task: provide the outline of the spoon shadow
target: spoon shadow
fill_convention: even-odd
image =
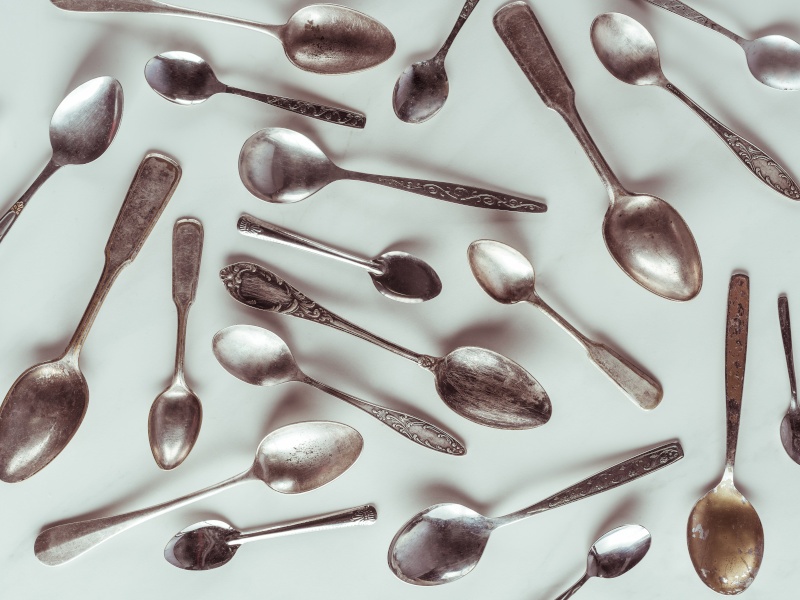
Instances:
[[[307,387],[299,384],[287,385],[284,393],[280,395],[280,399],[274,403],[274,407],[270,413],[266,423],[264,431],[273,431],[288,424],[322,418],[319,415],[321,399],[313,397]],[[270,388],[261,388],[267,394],[271,392]],[[267,402],[275,402],[267,398]],[[272,390],[273,395],[278,390]]]
[[[432,483],[417,489],[415,496],[423,505],[428,506],[440,503],[447,503],[451,502],[461,504],[472,509],[481,514],[485,514],[492,509],[492,504],[479,502],[460,489],[445,483]]]
[[[422,236],[418,236],[412,237],[408,236],[392,242],[374,255],[375,256],[392,251],[402,251],[416,256],[431,250],[434,247],[430,240]]]
[[[531,229],[527,222],[524,227],[519,218],[512,216],[510,212],[502,211],[485,211],[490,213],[485,220],[490,222],[492,227],[496,228],[496,235],[490,236],[484,236],[484,239],[493,239],[506,244],[516,249],[526,257],[536,256],[535,251],[531,247]]]
[[[639,509],[643,504],[641,494],[633,492],[620,502],[614,511],[607,516],[594,531],[592,538],[588,543],[590,544],[614,528],[626,523],[635,523],[638,519]]]
[[[754,39],[769,35],[782,35],[791,39],[796,40],[800,39],[800,27],[797,26],[787,21],[782,21],[754,30],[750,30],[748,37]]]
[[[449,352],[459,347],[468,346],[475,346],[489,349],[502,348],[506,345],[516,346],[525,345],[521,337],[520,329],[512,319],[508,319],[501,321],[481,322],[467,327],[439,341],[439,349],[442,354]],[[526,362],[530,357],[528,352],[526,356]],[[499,349],[494,351],[503,354]]]
[[[33,364],[39,364],[48,361],[53,360],[63,354],[64,350],[71,339],[73,334],[65,334],[64,336],[53,342],[41,345],[33,350],[33,355],[36,362]],[[82,364],[87,364],[82,359]]]

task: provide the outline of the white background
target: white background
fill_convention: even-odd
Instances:
[[[695,501],[718,481],[724,462],[724,330],[728,279],[737,269],[751,275],[750,344],[736,475],[739,487],[760,513],[767,539],[763,567],[747,595],[777,598],[796,574],[800,469],[782,450],[778,430],[790,398],[775,306],[778,294],[785,291],[800,323],[799,206],[758,183],[701,121],[664,90],[626,86],[600,66],[589,41],[589,25],[600,11],[622,11],[645,23],[659,44],[665,75],[719,119],[766,149],[799,177],[797,93],[774,91],[751,78],[741,50],[722,36],[638,0],[534,2],[536,12],[576,89],[579,111],[624,185],[663,197],[681,213],[697,238],[706,276],[701,294],[689,303],[673,303],[647,293],[619,270],[605,250],[600,227],[608,202],[593,169],[562,120],[544,106],[492,28],[491,17],[503,0],[482,0],[447,57],[452,94],[441,113],[425,125],[402,124],[390,108],[393,82],[408,63],[433,55],[460,11],[460,1],[347,2],[385,23],[397,37],[397,53],[386,63],[365,73],[330,78],[302,72],[288,63],[277,42],[254,32],[217,24],[147,15],[62,13],[45,0],[1,3],[0,32],[4,56],[0,94],[0,202],[4,211],[32,181],[49,156],[47,129],[51,113],[68,91],[94,76],[115,75],[125,89],[125,113],[117,139],[105,155],[90,165],[65,168],[40,190],[0,248],[0,388],[8,389],[25,367],[58,356],[75,329],[102,269],[103,248],[137,165],[149,149],[173,155],[184,168],[183,181],[140,254],[114,286],[88,338],[81,361],[92,395],[85,421],[69,446],[50,466],[25,483],[0,487],[2,595],[9,598],[256,598],[551,599],[581,575],[588,547],[601,533],[626,522],[639,522],[653,533],[652,549],[641,565],[619,580],[588,582],[582,598],[713,598],[694,572],[686,549],[686,520]],[[340,331],[239,306],[225,292],[216,274],[223,265],[249,258],[273,268],[327,308],[417,352],[442,355],[459,345],[483,345],[516,359],[544,385],[553,403],[553,419],[540,429],[512,433],[480,427],[452,413],[438,398],[429,372]],[[264,434],[284,424],[307,419],[340,419],[364,433],[365,451],[351,470],[325,488],[299,496],[282,496],[254,482],[139,526],[64,567],[46,568],[33,557],[33,540],[44,526],[81,517],[112,515],[169,499],[244,471]],[[395,532],[411,515],[433,503],[455,500],[493,516],[522,508],[639,451],[677,437],[687,452],[683,462],[617,490],[539,516],[495,533],[478,568],[463,580],[439,588],[414,588],[394,578],[386,564],[387,547]],[[468,183],[545,199],[548,213],[529,215],[471,209],[357,182],[339,182],[295,205],[270,205],[253,198],[238,180],[237,156],[246,137],[266,126],[288,126],[309,135],[344,168]],[[427,451],[392,433],[367,415],[298,383],[262,390],[235,380],[216,363],[209,344],[215,331],[238,322],[266,326],[284,337],[307,374],[370,400],[415,412],[445,426],[468,444],[468,457],[454,458]],[[206,411],[200,438],[188,460],[175,472],[159,472],[150,454],[146,429],[149,404],[168,383],[174,358],[175,310],[171,300],[171,230],[181,216],[197,216],[205,225],[206,239],[198,296],[189,321],[187,374]],[[629,354],[658,378],[666,390],[663,404],[651,414],[638,410],[586,359],[581,348],[533,308],[496,305],[474,282],[466,260],[467,244],[482,237],[504,240],[533,259],[540,295],[584,332]],[[163,547],[174,533],[197,520],[220,517],[243,529],[340,509],[375,501],[381,514],[376,526],[279,539],[247,546],[223,569],[200,573],[179,571],[163,560]],[[223,81],[236,86],[360,109],[370,117],[365,131],[337,127],[227,95],[193,108],[170,104],[150,90],[141,74],[148,58],[167,50],[190,50],[207,58]],[[364,272],[310,254],[241,237],[234,226],[243,210],[367,257],[391,248],[412,251],[436,267],[445,287],[440,297],[424,305],[402,305],[379,296]],[[747,38],[774,31],[800,39],[800,25],[794,1],[695,0],[694,6]],[[185,0],[184,5],[274,23],[284,22],[305,0]]]

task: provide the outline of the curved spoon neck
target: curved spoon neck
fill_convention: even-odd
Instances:
[[[281,40],[280,32],[283,26],[275,25],[270,25],[244,19],[234,17],[230,17],[214,13],[201,11],[165,4],[166,9],[161,13],[166,15],[177,16],[218,23],[233,25],[256,31],[262,32]]]
[[[55,172],[59,170],[62,166],[55,161],[54,157],[51,156],[51,158],[34,181],[18,200],[17,205],[22,202],[22,207],[24,207],[36,192]]]
[[[479,1],[480,0],[466,0],[458,17],[448,37],[438,52],[433,59],[441,64],[442,68],[446,56],[449,50],[461,29]]]
[[[733,458],[732,456],[726,463],[722,478],[721,483],[725,484],[734,485],[734,464],[735,454]]]
[[[554,600],[566,600],[572,597],[592,576],[587,571],[580,579],[567,590],[556,598]]]
[[[174,373],[174,382],[185,385],[185,374],[184,370],[185,366],[186,335],[188,323],[188,316],[190,305],[184,305],[176,302],[178,316],[177,323],[177,330],[176,353]]]
[[[585,347],[588,345],[588,340],[576,329],[558,313],[553,309],[533,291],[527,301],[539,309],[571,336],[572,338]]]
[[[107,263],[88,305],[65,351],[65,355],[72,354],[78,355],[79,354],[92,326],[95,319],[113,283],[124,266],[123,264],[112,270]]]

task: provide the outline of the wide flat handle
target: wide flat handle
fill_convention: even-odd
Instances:
[[[228,541],[228,545],[240,545],[249,542],[300,533],[305,533],[356,526],[366,526],[374,524],[378,517],[377,508],[370,504],[354,508],[343,510],[312,518],[300,520],[255,531],[244,532],[238,537]]]
[[[51,0],[51,3],[62,10],[85,12],[131,12],[154,13],[162,13],[172,8],[168,5],[154,0]]]
[[[726,476],[731,477],[735,460],[744,383],[749,319],[749,276],[738,273],[732,276],[729,285],[725,349],[725,377],[727,428],[726,461]]]
[[[334,124],[361,129],[365,127],[367,118],[363,113],[351,111],[345,109],[284,97],[254,92],[228,86],[225,90],[229,93],[253,99],[287,111]]]
[[[589,342],[586,347],[589,357],[609,378],[613,380],[628,397],[643,410],[652,410],[659,405],[663,397],[663,391],[660,385],[655,379],[640,368],[618,354],[614,350],[603,344],[595,342]]]
[[[204,230],[201,222],[192,218],[183,218],[176,221],[173,230],[173,299],[178,307],[186,309],[193,303],[196,293],[203,248]]]

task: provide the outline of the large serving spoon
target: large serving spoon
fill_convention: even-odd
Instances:
[[[797,398],[797,389],[793,356],[790,317],[788,299],[785,295],[781,295],[778,300],[779,318],[782,337],[790,383],[791,399],[790,407],[780,425],[780,435],[783,446],[790,458],[800,465],[800,409]]]
[[[172,51],[157,55],[148,61],[145,67],[145,77],[151,88],[164,98],[179,105],[192,105],[202,103],[215,94],[226,93],[250,98],[284,110],[328,122],[355,128],[365,128],[366,116],[362,113],[294,99],[248,91],[227,85],[218,80],[211,67],[203,58],[192,53],[180,51]]]
[[[321,421],[312,421],[287,425],[272,432],[263,439],[258,447],[253,464],[247,471],[219,483],[168,502],[120,515],[58,525],[42,531],[35,541],[34,550],[36,557],[47,566],[57,566],[74,559],[120,533],[153,518],[203,499],[247,481],[262,481],[275,491],[286,494],[295,494],[310,491],[329,483],[347,470],[360,455],[364,440],[355,429],[341,423]]]
[[[547,106],[561,115],[577,138],[603,182],[609,197],[610,205],[603,222],[603,234],[608,250],[621,269],[644,288],[660,296],[677,301],[690,300],[698,294],[702,285],[702,265],[696,243],[689,228],[674,208],[658,197],[644,194],[633,194],[624,188],[603,157],[582,121],[575,105],[575,93],[555,53],[529,5],[523,1],[511,3],[499,9],[494,18],[495,28],[517,62]]]
[[[457,35],[477,4],[479,0],[466,0],[455,24],[444,44],[432,58],[414,63],[402,72],[395,85],[393,95],[393,109],[398,118],[407,123],[423,123],[439,112],[449,95],[449,84],[445,68],[445,58]]]
[[[422,260],[410,254],[400,251],[385,252],[371,259],[367,259],[334,248],[246,214],[238,220],[238,229],[244,235],[267,241],[280,243],[330,257],[366,270],[369,274],[376,289],[386,297],[402,302],[413,303],[427,301],[438,296],[442,288],[441,281],[432,267]]]
[[[479,347],[459,347],[442,358],[419,354],[379,337],[327,310],[270,271],[251,263],[239,262],[222,269],[220,275],[224,285],[233,298],[250,307],[297,317],[331,327],[358,337],[410,360],[433,373],[440,398],[454,411],[466,418],[480,424],[501,429],[529,429],[545,424],[550,418],[552,409],[548,395],[539,383],[528,372],[515,362],[497,353]]]
[[[52,148],[52,157],[41,173],[24,193],[0,219],[0,242],[4,238],[25,207],[38,189],[60,168],[67,165],[77,165],[90,163],[100,157],[111,144],[119,127],[123,110],[123,93],[121,85],[116,79],[109,77],[98,77],[82,84],[66,96],[55,110],[50,123],[50,140]]]
[[[758,81],[772,88],[784,90],[800,90],[800,43],[781,35],[770,35],[751,40],[743,38],[725,28],[678,0],[645,0],[650,3],[714,30],[737,43],[744,50],[750,72]]]
[[[751,585],[760,568],[764,550],[764,531],[759,517],[752,504],[735,488],[733,474],[740,418],[746,359],[749,311],[749,278],[742,274],[734,274],[730,281],[726,330],[726,359],[725,363],[727,434],[726,464],[721,482],[695,504],[688,519],[687,532],[688,549],[694,567],[698,575],[707,586],[718,593],[729,595],[741,593]]]
[[[83,420],[89,399],[89,389],[79,366],[80,352],[102,303],[119,274],[137,255],[173,193],[181,177],[181,169],[175,161],[161,154],[149,153],[142,161],[132,182],[105,248],[105,263],[99,282],[74,334],[60,358],[31,367],[17,378],[0,407],[0,480],[10,483],[16,483],[31,477],[51,462],[69,443]]]
[[[54,5],[64,10],[86,12],[114,12],[147,13],[185,17],[238,26],[270,35],[282,43],[287,57],[298,68],[319,74],[339,74],[355,72],[370,68],[384,62],[395,52],[395,41],[390,31],[374,18],[352,9],[334,4],[316,4],[307,6],[294,13],[285,25],[271,25],[174,6],[154,0],[50,0]]]
[[[464,577],[476,567],[482,556],[491,533],[497,529],[532,516],[617,487],[678,461],[683,457],[683,450],[679,442],[673,442],[652,449],[620,463],[574,485],[532,506],[501,517],[489,518],[461,505],[450,503],[434,505],[418,513],[399,530],[390,545],[388,555],[389,566],[398,578],[408,583],[425,586],[446,584]]]
[[[625,83],[642,86],[652,85],[668,90],[697,114],[719,137],[749,171],[765,184],[790,199],[800,200],[800,188],[787,172],[774,159],[752,142],[728,128],[698,105],[665,77],[661,69],[658,49],[655,41],[646,28],[633,18],[619,13],[607,13],[596,17],[591,28],[591,38],[594,49],[601,62],[611,74]]]
[[[503,243],[491,240],[477,240],[468,247],[468,258],[472,272],[481,287],[496,301],[505,304],[527,302],[540,309],[584,347],[591,361],[601,369],[640,408],[651,410],[658,406],[663,396],[663,389],[651,376],[604,344],[592,341],[576,329],[539,297],[535,289],[535,272],[531,262],[515,249]]]
[[[467,206],[532,213],[545,212],[547,207],[542,203],[482,189],[441,182],[375,175],[340,169],[307,137],[293,130],[282,128],[266,128],[255,133],[245,143],[239,156],[239,171],[242,181],[249,191],[258,198],[269,202],[290,203],[306,199],[331,182],[344,179],[350,179],[377,184]]]

